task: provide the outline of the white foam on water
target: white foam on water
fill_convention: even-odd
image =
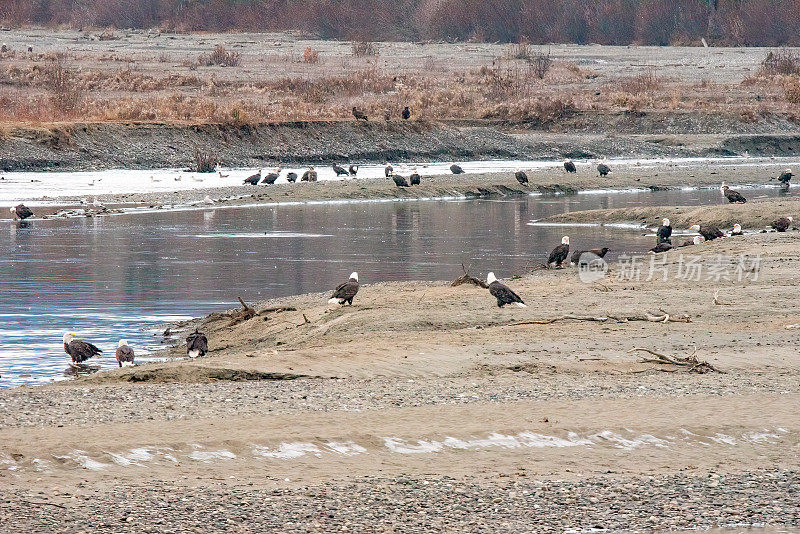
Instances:
[[[595,444],[589,438],[581,438],[576,432],[569,432],[566,439],[554,436],[545,435],[529,432],[521,432],[519,437],[523,444],[528,447],[562,447],[591,446]]]
[[[281,443],[276,450],[263,446],[255,446],[253,449],[253,454],[269,458],[284,459],[284,460],[298,458],[310,453],[317,457],[321,457],[322,452],[318,446],[309,442],[295,442],[291,443]]]
[[[736,445],[736,441],[734,437],[722,433],[718,433],[713,436],[709,436],[709,439],[717,443],[721,444],[732,445]]]
[[[764,432],[754,432],[746,433],[742,435],[742,439],[747,442],[759,444],[760,443],[775,444],[782,437],[778,434],[773,433],[766,431]]]
[[[671,444],[666,440],[658,438],[649,434],[642,434],[637,437],[633,437],[629,439],[611,431],[606,430],[589,437],[610,442],[614,447],[626,450],[632,450],[647,445],[652,445],[658,447],[666,447]]]
[[[72,456],[60,457],[72,460],[85,469],[96,471],[106,470],[111,465],[100,462],[89,457],[85,451],[79,450],[74,450]]]

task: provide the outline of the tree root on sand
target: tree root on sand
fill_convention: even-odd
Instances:
[[[697,347],[695,347],[692,353],[685,357],[665,355],[647,348],[640,347],[636,347],[627,351],[627,353],[640,352],[644,352],[656,357],[654,358],[642,358],[639,363],[652,363],[665,365],[669,365],[686,368],[688,372],[703,374],[711,372],[724,373],[724,371],[717,369],[707,362],[698,360],[696,356],[697,352]]]

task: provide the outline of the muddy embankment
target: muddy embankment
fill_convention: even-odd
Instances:
[[[554,122],[450,121],[369,122],[333,121],[274,123],[242,126],[211,124],[195,125],[140,123],[67,123],[32,125],[4,125],[0,134],[0,169],[7,171],[74,170],[117,168],[160,168],[189,166],[197,150],[217,155],[224,167],[256,167],[279,163],[323,163],[342,161],[366,163],[439,160],[494,159],[553,159],[564,158],[688,156],[789,155],[800,153],[800,126],[790,117],[773,115],[747,120],[737,114],[663,113],[622,113],[576,113]]]

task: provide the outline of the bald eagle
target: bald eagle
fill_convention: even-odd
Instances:
[[[71,356],[71,365],[74,367],[95,356],[101,355],[104,352],[94,345],[93,344],[75,339],[75,334],[69,333],[65,333],[63,336],[64,351]]]
[[[781,187],[785,189],[789,189],[790,181],[793,176],[791,169],[786,169],[779,175],[778,180],[781,184]]]
[[[342,167],[336,164],[333,164],[332,167],[337,177],[341,175],[345,175],[346,176],[350,173]]]
[[[410,185],[420,185],[421,181],[421,178],[417,171],[416,167],[414,167],[413,170],[412,174],[410,176]]]
[[[731,236],[742,236],[743,234],[742,228],[740,224],[736,223],[733,227],[731,234]]]
[[[549,257],[547,263],[548,268],[554,264],[559,268],[563,267],[563,262],[567,259],[569,251],[569,236],[564,236],[560,245],[554,248]]]
[[[565,170],[569,173],[576,173],[577,171],[575,164],[569,159],[566,159],[563,164]]]
[[[286,177],[288,182],[293,183],[295,183],[298,177],[296,172],[289,172]]]
[[[409,119],[411,114],[410,110],[408,106],[405,106],[401,113],[402,117],[404,120],[408,120]]]
[[[520,169],[517,169],[515,173],[515,177],[518,182],[522,185],[524,185],[528,184],[528,178],[526,173]]]
[[[507,304],[514,304],[519,307],[526,307],[523,300],[512,290],[507,286],[498,281],[493,272],[489,272],[487,278],[487,282],[490,293],[493,296],[497,299],[497,306],[501,308]]]
[[[710,241],[719,238],[725,237],[725,234],[716,227],[712,226],[701,225],[695,224],[690,227],[691,231],[700,233],[704,238],[705,240]]]
[[[597,165],[597,170],[600,176],[603,177],[607,176],[611,171],[610,167],[606,164],[602,162]]]
[[[316,182],[317,180],[317,172],[315,171],[313,166],[311,166],[308,170],[304,172],[301,178],[301,181]]]
[[[385,176],[387,179],[390,178],[393,172],[393,168],[390,163],[389,165],[388,162],[385,168]]]
[[[657,243],[671,243],[672,227],[669,219],[665,217],[662,221],[662,225],[658,228],[657,233]]]
[[[729,203],[745,203],[747,202],[746,198],[742,196],[739,192],[731,189],[723,183],[721,187],[722,194],[726,197]]]
[[[364,111],[360,110],[356,107],[352,107],[352,113],[356,120],[361,120],[368,121],[368,117]]]
[[[398,175],[393,172],[391,176],[394,182],[397,187],[408,187],[410,186],[408,182],[405,178],[405,177]]]
[[[348,281],[337,286],[329,300],[329,304],[338,304],[342,305],[346,303],[352,305],[353,300],[359,290],[358,273],[353,271],[350,276]]]
[[[186,344],[187,356],[191,358],[202,357],[208,352],[208,341],[206,336],[197,329],[188,335],[186,339]]]
[[[9,209],[12,214],[15,220],[17,219],[24,220],[34,215],[32,211],[27,207],[21,203],[16,206]]]
[[[777,219],[770,224],[772,228],[779,232],[786,232],[789,228],[793,221],[793,217],[789,216],[790,217],[782,217]]]
[[[257,173],[250,176],[243,180],[243,184],[257,185],[261,179],[261,175],[262,171],[261,168]]]
[[[119,367],[128,366],[132,366],[134,362],[134,352],[132,348],[128,345],[127,340],[121,339],[118,343],[118,347],[116,350],[116,359],[118,363]]]
[[[450,169],[452,174],[462,174],[465,172],[464,171],[460,166],[456,164],[451,164]]]
[[[572,254],[571,259],[571,263],[577,265],[579,262],[582,255],[586,253],[590,253],[599,257],[602,258],[605,256],[610,249],[607,246],[602,248],[597,248],[588,250],[582,250],[576,251]]]
[[[268,173],[261,182],[263,184],[267,184],[271,185],[275,183],[279,176],[282,169],[277,167],[273,172]]]
[[[656,246],[649,250],[649,252],[656,253],[660,253],[668,251],[672,249],[673,248],[671,244],[667,243],[658,243]]]
[[[351,164],[348,169],[349,174],[354,177],[356,176],[359,168],[357,165],[353,165]]]

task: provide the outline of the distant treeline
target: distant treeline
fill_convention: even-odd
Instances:
[[[6,25],[67,25],[74,27],[158,28],[180,31],[206,30],[211,31],[242,30],[251,31],[301,30],[319,37],[368,41],[393,40],[431,40],[548,43],[552,42],[575,43],[666,45],[673,44],[698,44],[702,37],[715,44],[775,46],[800,45],[800,0],[1,0],[0,21]]]

